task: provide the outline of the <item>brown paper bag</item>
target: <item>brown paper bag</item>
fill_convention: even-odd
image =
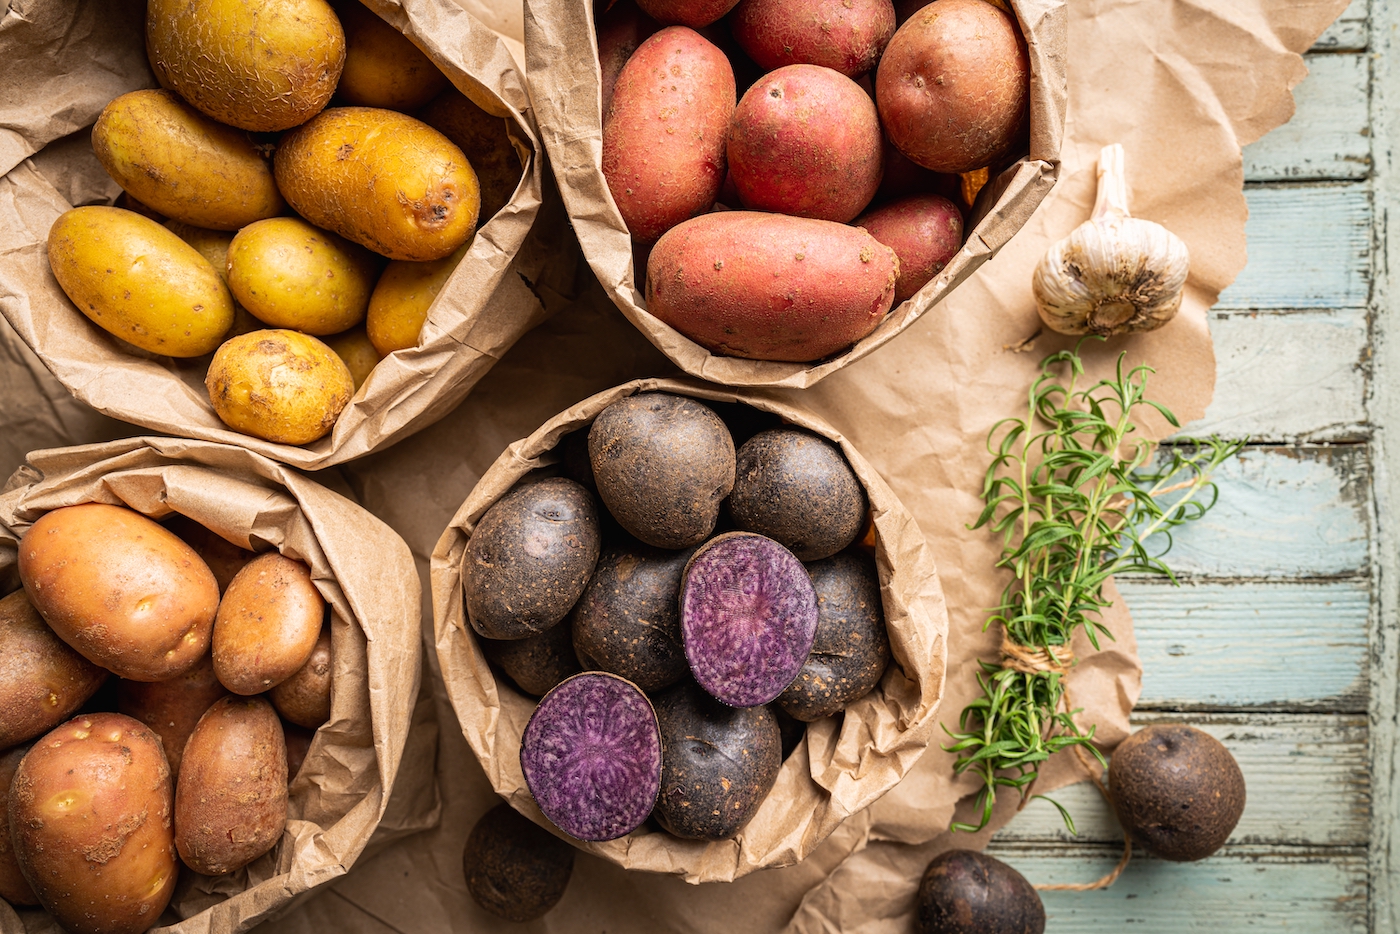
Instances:
[[[203,382],[209,359],[179,360],[138,352],[88,321],[67,299],[51,273],[46,256],[47,231],[60,214],[79,203],[106,203],[119,193],[82,140],[60,140],[68,155],[60,167],[43,158],[44,146],[92,122],[113,96],[155,84],[145,59],[142,32],[143,2],[86,0],[75,4],[23,4],[43,8],[27,19],[15,8],[0,23],[0,53],[10,85],[0,114],[0,188],[0,313],[72,394],[107,415],[166,433],[242,445],[272,458],[309,469],[343,462],[390,444],[450,411],[517,338],[548,316],[553,295],[572,293],[575,259],[567,244],[567,225],[557,202],[548,206],[534,117],[522,76],[503,40],[451,0],[370,3],[376,12],[415,42],[468,98],[503,121],[523,166],[521,181],[510,203],[480,227],[467,253],[432,306],[418,346],[392,354],[375,368],[326,437],[303,447],[268,442],[227,428],[213,412]]]
[[[751,821],[735,839],[709,843],[685,840],[644,827],[621,839],[600,843],[570,842],[625,868],[682,875],[690,882],[729,881],[758,869],[792,865],[802,860],[851,815],[861,811],[900,781],[930,742],[942,693],[947,653],[947,613],[933,560],[916,522],[866,460],[829,425],[790,402],[760,393],[734,393],[690,380],[638,380],[588,398],[547,422],[529,437],[510,446],[482,478],[440,539],[432,558],[432,583],[437,650],[446,686],[466,738],[481,761],[495,790],[528,816],[552,830],[529,794],[519,764],[520,737],[537,701],[496,680],[466,622],[460,566],[473,527],[492,504],[531,471],[555,463],[554,447],[565,434],[588,424],[610,403],[638,392],[659,390],[708,400],[745,403],[837,441],[867,492],[873,517],[882,600],[894,661],[874,691],[847,707],[842,718],[830,717],[808,724],[805,738],[784,762],[775,785]]]
[[[525,0],[525,40],[529,82],[543,137],[565,203],[588,262],[623,314],[676,365],[691,375],[725,385],[807,387],[878,348],[906,329],[992,257],[1024,224],[1057,180],[1066,108],[1066,11],[1062,0],[1010,0],[1029,48],[1031,68],[1029,152],[995,176],[979,195],[967,222],[964,248],[918,294],[897,306],[872,333],[839,355],[814,363],[758,361],[715,355],[648,313],[641,290],[645,270],[634,269],[633,243],[602,174],[601,72],[596,43],[592,0]]]
[[[246,550],[275,550],[309,564],[316,585],[331,607],[334,672],[332,715],[316,734],[304,764],[292,783],[286,830],[273,851],[227,877],[205,877],[184,869],[161,930],[190,934],[231,934],[249,929],[319,885],[343,875],[354,864],[383,820],[388,826],[381,842],[435,825],[441,814],[435,788],[420,781],[432,772],[436,743],[424,743],[424,716],[431,718],[431,697],[420,698],[419,580],[409,549],[393,531],[362,508],[281,465],[246,450],[205,442],[158,438],[136,438],[36,453],[10,480],[0,498],[0,593],[17,588],[18,543],[35,520],[54,508],[88,502],[124,505],[158,520],[179,512]],[[418,799],[388,798],[400,772]],[[26,925],[39,927],[48,917],[36,909],[21,909]],[[419,741],[405,748],[415,718]]]

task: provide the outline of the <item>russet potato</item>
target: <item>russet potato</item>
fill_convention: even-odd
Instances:
[[[40,617],[22,589],[0,599],[0,750],[40,735],[72,716],[106,679],[109,673],[84,658],[62,641]]]
[[[177,775],[185,744],[203,713],[216,701],[229,693],[215,677],[211,656],[206,655],[195,666],[172,679],[158,682],[118,681],[116,689],[118,711],[147,725],[159,737],[173,776]]]
[[[9,789],[20,762],[28,751],[28,747],[16,747],[0,755],[0,811],[4,812],[0,820],[0,897],[12,905],[32,906],[38,904],[38,900],[29,884],[24,878],[15,855],[10,833],[8,831],[8,807]]]
[[[328,345],[308,335],[285,329],[258,330],[227,340],[215,353],[205,381],[212,405],[219,418],[236,430],[272,441],[291,444],[307,444],[320,438],[330,431],[337,418],[354,393],[353,379],[345,364]]]
[[[269,690],[296,674],[307,662],[316,646],[326,609],[326,602],[316,589],[306,564],[273,551],[258,556],[241,570],[228,587],[218,609],[212,643],[214,669],[221,683],[236,694],[251,695]]]
[[[280,716],[295,724],[312,730],[329,720],[331,708],[333,673],[332,639],[329,627],[324,627],[310,656],[302,667],[289,678],[271,689],[269,697]]]

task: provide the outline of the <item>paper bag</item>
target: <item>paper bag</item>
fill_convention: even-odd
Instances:
[[[249,451],[205,442],[158,438],[134,438],[36,453],[10,480],[0,498],[0,593],[15,589],[18,543],[36,520],[52,509],[91,501],[124,505],[159,521],[178,512],[243,548],[262,552],[275,549],[310,566],[313,581],[330,606],[334,672],[331,718],[317,732],[304,764],[291,783],[287,826],[278,844],[267,854],[228,877],[205,877],[184,868],[161,930],[190,934],[231,934],[249,929],[317,886],[343,875],[356,861],[383,820],[391,825],[383,841],[435,825],[441,813],[435,787],[415,781],[434,769],[435,744],[417,742],[404,754],[413,719],[431,715],[431,699],[419,699],[421,648],[419,579],[409,550],[395,532],[360,507],[287,468]],[[418,799],[388,799],[401,770]],[[47,916],[37,909],[20,909],[27,926],[41,926]]]

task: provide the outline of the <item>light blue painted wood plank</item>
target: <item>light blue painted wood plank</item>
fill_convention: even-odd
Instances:
[[[1110,889],[1088,892],[1042,892],[1047,912],[1047,931],[1056,934],[1099,932],[1146,934],[1237,934],[1244,931],[1293,932],[1300,934],[1363,934],[1367,924],[1367,864],[1364,850],[1339,854],[1330,851],[1274,852],[1256,848],[1230,848],[1209,859],[1194,863],[1172,863],[1135,856],[1125,872]],[[1094,881],[1110,870],[1120,854],[1115,848],[1057,848],[996,846],[988,851],[1012,865],[1034,883],[1080,883]]]
[[[1249,263],[1234,284],[1221,295],[1215,310],[1342,308],[1365,307],[1369,294],[1371,227],[1372,217],[1370,196],[1366,183],[1290,186],[1246,189],[1249,214],[1247,229]]]
[[[1367,580],[1238,583],[1188,582],[1177,588],[1164,580],[1124,580],[1119,584],[1132,616],[1143,673],[1143,689],[1137,708],[1200,709],[1271,708],[1365,711],[1367,703],[1368,624],[1372,600]]]
[[[1363,574],[1369,563],[1368,452],[1364,444],[1326,447],[1251,447],[1222,465],[1215,478],[1219,491],[1218,505],[1204,517],[1177,530],[1166,564],[1180,575],[1219,578],[1313,578]],[[1166,546],[1160,536],[1148,546],[1158,553]]]
[[[1353,51],[1365,49],[1369,41],[1369,0],[1353,0],[1337,19],[1324,32],[1313,46],[1313,51]]]
[[[1308,77],[1292,91],[1297,109],[1292,119],[1244,149],[1244,168],[1246,181],[1276,181],[1318,179],[1365,179],[1370,172],[1371,162],[1369,106],[1369,58],[1364,53],[1307,55]]]
[[[1230,845],[1307,846],[1364,846],[1369,838],[1371,787],[1368,775],[1367,725],[1365,715],[1191,714],[1138,712],[1132,717],[1135,729],[1155,723],[1190,723],[1220,740],[1235,757],[1246,780],[1247,806],[1229,841]],[[1070,810],[1080,836],[1070,835],[1054,806],[1044,800],[1032,800],[995,838],[998,842],[1047,843],[1105,843],[1121,841],[1123,835],[1108,805],[1090,783],[1085,782],[1049,793],[1053,799]]]

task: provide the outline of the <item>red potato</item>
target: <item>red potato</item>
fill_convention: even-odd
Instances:
[[[617,80],[624,66],[642,43],[660,28],[659,24],[642,12],[632,0],[621,0],[596,19],[596,34],[601,73],[601,92],[602,114],[608,114]]]
[[[933,171],[956,173],[987,166],[1014,145],[1027,119],[1030,69],[1026,45],[1012,17],[984,0],[935,0],[912,17],[894,34],[880,63],[876,80],[876,98],[883,127],[894,145],[912,161]]]
[[[725,175],[725,138],[735,107],[735,80],[729,61],[718,48],[687,27],[669,27],[651,36],[637,50],[620,73],[603,129],[602,169],[623,220],[636,241],[652,242],[680,222],[711,210]]]
[[[851,221],[873,199],[883,173],[882,138],[875,103],[849,78],[822,66],[800,64],[783,67],[759,80],[739,102],[730,127],[727,146],[728,165],[744,208],[842,222]]]
[[[895,31],[895,11],[892,0],[741,0],[728,19],[736,41],[752,59],[767,70],[798,63],[826,66],[852,78],[862,75],[875,67]]]
[[[650,313],[713,352],[753,359],[802,362],[818,360],[844,349],[873,331],[892,305],[898,270],[896,254],[861,229],[827,221],[743,211],[713,213],[681,224],[656,243],[648,263],[647,296]]]
[[[737,0],[637,0],[642,10],[663,25],[681,25],[696,29],[715,23],[727,14],[734,7]]]
[[[855,221],[853,225],[865,228],[875,239],[894,250],[899,259],[899,273],[895,294],[895,303],[906,301],[937,275],[960,250],[963,237],[963,221],[960,211],[952,201],[938,195],[924,195],[899,200],[870,211]]]
[[[955,201],[961,197],[960,177],[954,174],[936,173],[915,164],[905,156],[885,138],[883,150],[885,171],[875,199],[877,203],[922,194],[938,194]]]

